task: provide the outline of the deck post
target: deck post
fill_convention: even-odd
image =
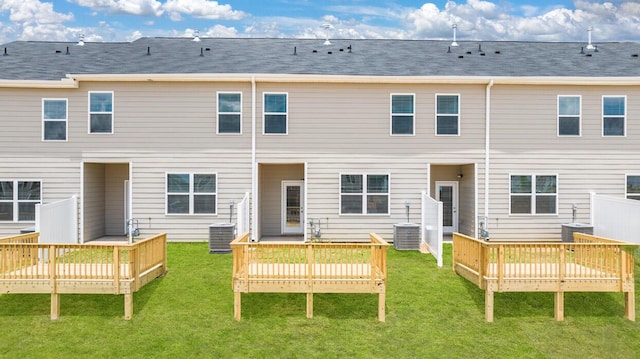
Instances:
[[[132,318],[133,314],[133,294],[131,293],[125,293],[124,296],[124,318],[125,320],[129,320]]]
[[[624,316],[631,321],[635,321],[635,298],[634,291],[626,291],[628,292],[624,292],[625,306],[625,311]]]
[[[59,319],[60,313],[60,297],[59,293],[51,293],[51,307],[50,318],[51,320],[55,320]]]
[[[383,291],[379,293],[378,308],[378,320],[381,322],[385,322],[385,292]]]
[[[489,284],[491,285],[488,285],[485,291],[485,318],[487,322],[493,322],[494,318],[494,298],[493,285]]]
[[[564,292],[562,291],[557,291],[559,292],[555,292],[555,298],[554,302],[555,306],[555,320],[559,321],[563,321],[564,319]]]
[[[235,290],[234,295],[234,318],[237,322],[241,320],[241,293]]]
[[[306,306],[307,318],[313,318],[313,292],[307,292],[306,297]]]

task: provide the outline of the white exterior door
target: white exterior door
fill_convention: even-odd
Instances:
[[[443,233],[452,233],[458,231],[458,182],[452,181],[436,181],[436,200],[443,202]]]
[[[282,222],[281,226],[283,234],[304,234],[304,217],[303,213],[304,209],[304,181],[282,181],[282,212],[281,214]]]

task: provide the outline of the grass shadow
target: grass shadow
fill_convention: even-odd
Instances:
[[[60,294],[60,317],[124,317],[124,295],[104,294]],[[19,316],[50,315],[50,294],[28,294],[12,293],[0,295],[0,317],[5,316]],[[134,316],[144,308],[151,297],[162,281],[162,276],[149,283],[133,294],[133,302]]]
[[[313,297],[314,308],[313,312],[314,316],[320,316],[335,319],[360,319],[377,318],[378,294],[354,293],[315,293]],[[296,317],[306,316],[306,293],[249,293],[242,295],[242,318]]]
[[[554,317],[554,292],[503,292],[494,294],[494,319],[504,318]],[[606,292],[564,292],[564,311],[565,317],[601,317],[622,316],[624,313],[623,294]],[[485,292],[469,281],[459,278],[479,312],[484,313],[485,305]]]

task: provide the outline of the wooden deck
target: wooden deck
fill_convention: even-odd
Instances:
[[[51,319],[57,319],[60,314],[60,294],[124,294],[124,319],[131,319],[133,312],[133,293],[154,279],[166,273],[166,235],[162,234],[131,244],[98,243],[82,244],[38,244],[39,233],[32,233],[24,235],[0,239],[0,293],[51,293]]]
[[[574,243],[540,243],[486,242],[456,233],[453,237],[453,267],[456,272],[485,291],[485,317],[488,322],[493,321],[494,292],[555,292],[555,320],[564,320],[564,292],[623,292],[625,300],[625,317],[635,322],[634,271],[633,244],[574,232]]]
[[[249,234],[247,233],[232,241],[233,263],[232,286],[234,293],[234,319],[241,320],[241,294],[253,292],[276,292],[307,293],[307,317],[313,317],[313,293],[371,293],[379,295],[378,306],[378,320],[385,321],[386,267],[386,252],[389,245],[381,238],[375,234],[370,234],[370,243],[312,243],[262,242],[252,243],[248,241]]]

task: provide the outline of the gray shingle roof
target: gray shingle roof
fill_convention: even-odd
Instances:
[[[324,40],[312,39],[203,38],[198,43],[189,38],[142,38],[133,42],[119,43],[87,43],[83,46],[66,42],[45,42],[17,41],[0,46],[0,80],[58,80],[69,74],[193,74],[201,73],[264,74],[370,75],[379,76],[496,76],[589,77],[627,77],[640,76],[640,44],[613,42],[597,44],[597,50],[587,50],[584,43],[545,42],[459,41],[459,47],[450,47],[450,41],[428,40],[355,40],[333,39],[331,45],[323,45]]]

